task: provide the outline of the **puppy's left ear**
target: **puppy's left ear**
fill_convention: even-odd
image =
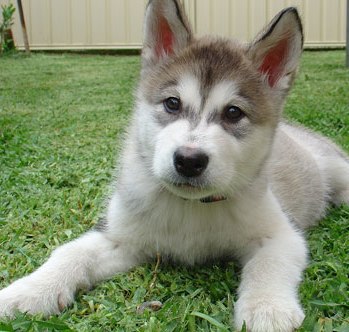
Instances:
[[[280,12],[256,38],[253,43],[249,46],[247,53],[252,61],[256,65],[258,69],[265,77],[270,87],[282,91],[287,92],[292,85],[298,66],[303,46],[303,34],[301,21],[298,12],[296,8],[290,7]]]
[[[144,37],[142,55],[143,67],[151,66],[156,64],[178,52],[187,46],[192,39],[192,32],[188,20],[180,3],[179,0],[150,0],[146,9],[144,27]]]

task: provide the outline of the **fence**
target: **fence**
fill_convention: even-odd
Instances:
[[[140,48],[142,41],[142,24],[146,0],[23,0],[23,6],[31,49],[121,49]],[[306,47],[344,47],[346,36],[346,0],[182,0],[195,32],[200,35],[205,34],[216,34],[236,37],[242,40],[251,40],[256,33],[281,9],[288,6],[297,6],[303,18]],[[17,11],[13,31],[16,44],[20,49],[24,47],[21,29]],[[0,0],[0,4],[12,3],[16,4],[16,0]]]

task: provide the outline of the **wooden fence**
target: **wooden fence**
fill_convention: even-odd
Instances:
[[[146,4],[146,0],[22,0],[27,27],[30,47],[37,50],[66,49],[129,49],[140,48],[142,43],[142,28],[144,11]],[[303,18],[305,34],[305,47],[344,47],[346,36],[346,0],[182,0],[195,32],[200,35],[205,34],[216,34],[236,37],[242,40],[249,40],[281,9],[288,6],[297,6]],[[17,10],[13,30],[16,44],[18,48],[23,49],[23,40]],[[0,0],[0,4],[7,4],[11,2],[16,5],[16,0]]]

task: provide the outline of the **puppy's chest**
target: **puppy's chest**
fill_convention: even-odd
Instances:
[[[145,234],[147,246],[150,252],[156,251],[165,257],[169,257],[174,260],[190,264],[202,263],[208,260],[234,256],[238,250],[246,240],[244,233],[239,224],[234,218],[229,209],[222,203],[199,203],[194,205],[186,204],[182,206],[173,206],[172,209],[165,209],[160,214],[149,216],[147,232]]]

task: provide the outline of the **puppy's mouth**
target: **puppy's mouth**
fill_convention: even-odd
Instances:
[[[217,191],[190,183],[173,183],[166,185],[167,189],[173,194],[185,200],[192,201],[197,201],[203,203],[212,203],[222,201],[224,201],[228,198],[223,194],[217,194]]]
[[[179,189],[194,191],[204,191],[208,190],[211,186],[202,179],[198,178],[179,178],[181,179],[177,179],[174,181],[169,181],[168,183],[173,186]]]
[[[188,200],[199,200],[211,195],[216,191],[212,187],[204,182],[197,179],[189,179],[185,181],[165,181],[164,183],[167,189],[168,190],[175,195]]]
[[[187,190],[198,190],[202,189],[202,186],[195,184],[189,183],[189,182],[187,183],[172,183],[172,185],[178,188],[184,189]]]

